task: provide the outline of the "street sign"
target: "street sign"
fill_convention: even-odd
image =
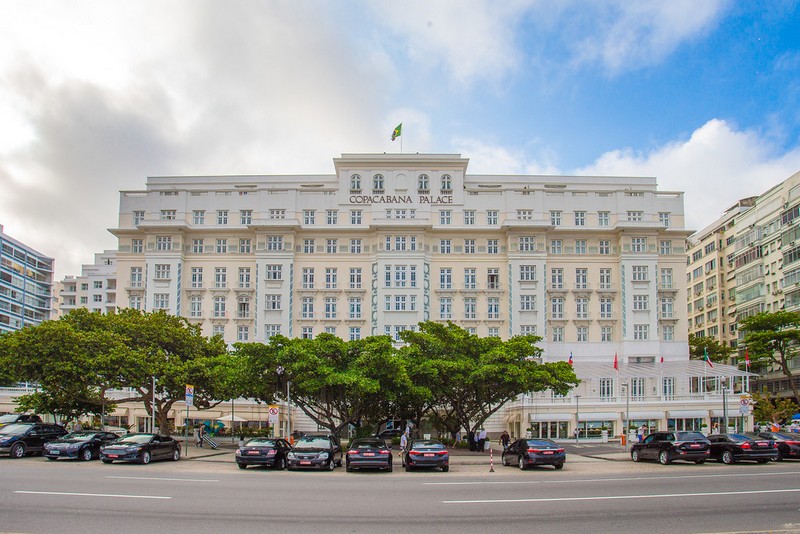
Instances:
[[[193,404],[194,390],[194,386],[192,385],[187,384],[186,386],[185,393],[185,402],[187,407],[191,406]]]
[[[750,413],[750,408],[749,404],[746,405],[742,404],[744,405],[740,405],[739,411],[741,415],[749,415]]]
[[[268,410],[269,416],[269,423],[272,424],[278,424],[279,408],[277,405],[270,405]]]

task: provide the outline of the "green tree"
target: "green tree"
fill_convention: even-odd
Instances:
[[[754,403],[754,417],[756,421],[768,421],[778,423],[782,423],[790,418],[800,410],[795,402],[787,398],[776,398],[771,396],[770,393],[766,392],[753,392],[752,396]]]
[[[717,362],[724,363],[731,357],[735,350],[720,342],[715,337],[701,337],[689,334],[689,350],[691,359],[699,360],[703,360],[705,352],[707,352],[712,362]]]
[[[742,344],[747,347],[752,364],[755,369],[768,369],[777,366],[787,378],[796,403],[800,398],[797,385],[793,379],[790,362],[797,356],[797,351],[800,344],[800,312],[779,311],[770,313],[765,312],[745,318],[739,322],[738,329],[744,333]]]

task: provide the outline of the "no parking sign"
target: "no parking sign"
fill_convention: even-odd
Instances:
[[[280,408],[276,405],[271,405],[270,404],[268,414],[269,412],[269,422],[270,424],[274,424],[278,423],[279,409]]]

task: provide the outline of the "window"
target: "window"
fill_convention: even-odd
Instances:
[[[249,326],[241,325],[237,327],[237,340],[241,342],[245,342],[249,340]]]
[[[266,280],[282,280],[282,265],[271,264],[266,266]]]
[[[559,326],[556,326],[551,328],[552,334],[552,341],[555,342],[562,342],[564,341],[563,334],[563,327]]]
[[[440,308],[439,319],[452,319],[452,298],[441,298],[440,301]]]
[[[636,311],[645,311],[649,309],[649,295],[633,295],[633,309]]]
[[[601,226],[609,226],[610,224],[610,212],[604,211],[600,211],[602,212],[598,212],[598,225]]]
[[[325,289],[336,289],[338,285],[338,268],[325,268]]]
[[[302,289],[313,289],[314,285],[314,268],[309,268],[307,267],[302,269],[301,280],[301,285]]]
[[[272,337],[280,335],[281,331],[280,330],[280,324],[265,324],[264,329],[264,334],[266,339],[268,340]]]
[[[439,216],[440,214],[440,225],[450,225],[452,220],[452,211],[450,210],[441,210]]]
[[[536,295],[528,295],[522,294],[524,295],[520,295],[520,311],[536,311]]]
[[[553,254],[562,254],[563,246],[562,240],[551,240],[550,249],[550,253]]]
[[[667,255],[671,254],[671,241],[667,240],[661,240],[660,242],[659,253],[662,255]]]
[[[363,218],[363,214],[362,210],[350,210],[350,225],[358,225],[362,224]]]
[[[93,302],[97,303],[102,302],[102,295],[96,294],[94,295],[93,296]]]
[[[634,324],[634,340],[649,340],[649,325],[645,324]]]
[[[631,251],[635,253],[647,253],[647,238],[641,237],[633,237],[631,240]]]
[[[588,298],[582,297],[575,299],[576,305],[576,319],[588,319],[589,315],[588,314]]]
[[[599,383],[599,397],[603,399],[609,399],[614,397],[614,380],[610,378],[600,378]]]
[[[130,272],[130,288],[142,288],[142,267],[131,267]]]
[[[600,319],[612,319],[612,299],[607,297],[602,297],[604,298],[600,298]]]
[[[488,239],[487,242],[487,253],[490,254],[498,254],[499,252],[499,240],[495,239]]]
[[[349,327],[349,340],[352,341],[360,340],[361,338],[361,327]]]
[[[588,327],[582,326],[580,326],[576,328],[576,341],[579,342],[587,342],[588,340]]]
[[[216,267],[215,270],[215,288],[227,288],[227,267]]]
[[[520,265],[520,281],[536,281],[536,265]]]
[[[553,226],[560,226],[561,224],[561,220],[562,212],[560,211],[550,211],[550,225]]]
[[[604,255],[609,255],[611,252],[610,245],[610,241],[608,240],[600,240],[599,243],[599,254]]]
[[[217,224],[220,225],[227,225],[228,223],[228,210],[218,210],[217,213]]]
[[[270,209],[269,212],[269,219],[274,220],[282,220],[286,218],[286,210],[284,209]]]
[[[440,289],[452,289],[452,268],[440,268]]]
[[[204,240],[202,239],[193,239],[192,242],[192,252],[196,254],[200,254],[203,253],[204,245]]]
[[[575,280],[576,278],[575,287],[577,289],[588,289],[588,268],[577,268],[575,272]]]
[[[673,286],[673,273],[671,268],[662,268],[660,272],[660,277],[661,287],[665,289],[671,289]]]
[[[154,300],[153,309],[158,310],[160,309],[165,310],[169,309],[169,295],[166,293],[154,293]]]
[[[551,268],[551,289],[563,289],[563,268]]]
[[[500,337],[499,328],[500,327],[488,327],[487,332],[487,337],[492,338],[496,338]]]
[[[334,225],[338,224],[338,211],[334,210],[326,210],[326,224],[329,225]]]
[[[627,220],[631,222],[641,222],[643,218],[643,212],[641,211],[627,211]]]
[[[665,341],[674,341],[674,326],[666,326],[666,325],[662,327],[662,340]]]
[[[586,211],[575,211],[574,214],[574,222],[575,226],[585,226],[586,215]]]
[[[660,318],[665,319],[670,319],[674,317],[674,302],[673,298],[669,297],[664,297],[660,299]]]
[[[241,210],[240,213],[240,224],[243,225],[248,225],[252,224],[252,217],[253,211],[251,210]]]
[[[216,253],[227,253],[227,239],[217,239],[216,242]]]
[[[384,179],[383,175],[379,174],[375,174],[373,177],[373,192],[383,192],[384,188]]]
[[[476,215],[476,214],[475,210],[465,210],[464,213],[464,225],[475,225]]]
[[[448,174],[444,174],[441,178],[441,191],[444,192],[451,192],[452,190],[452,179],[450,175]]]
[[[487,319],[500,319],[500,299],[495,297],[487,298]]]
[[[498,268],[487,268],[487,289],[494,290],[500,289],[500,277]]]
[[[338,244],[338,240],[336,239],[327,239],[326,241],[325,252],[328,254],[336,254],[337,252]]]
[[[250,254],[252,251],[252,246],[251,239],[245,239],[243,238],[239,240],[239,253],[244,254]]]
[[[576,240],[575,243],[575,254],[579,254],[584,255],[587,253],[587,241],[585,240]]]
[[[283,251],[283,236],[267,236],[267,250],[272,251]]]
[[[203,267],[191,267],[191,288],[203,288]]]
[[[216,324],[212,326],[212,336],[217,336],[223,338],[224,338],[224,325]]]
[[[238,272],[238,287],[246,289],[251,287],[251,269],[248,267],[239,267]]]
[[[156,251],[170,251],[172,248],[172,237],[168,236],[156,236]]]
[[[362,243],[362,239],[351,239],[350,242],[350,253],[353,254],[358,254],[362,253],[363,247]]]
[[[612,289],[611,274],[611,268],[601,268],[599,272],[600,284],[600,289]]]
[[[476,268],[464,268],[464,289],[474,290],[477,286],[476,281]]]
[[[487,213],[487,225],[498,225],[499,223],[499,212],[496,210],[488,210]]]
[[[176,218],[176,210],[161,210],[160,215],[161,220],[175,220]]]
[[[305,319],[309,319],[314,317],[314,301],[313,297],[303,297],[301,300],[301,318]]]
[[[143,253],[143,240],[141,239],[132,239],[132,243],[131,248],[132,253]]]
[[[668,212],[659,212],[658,217],[659,215],[659,222],[662,226],[667,227],[671,226],[670,225],[670,213]]]
[[[451,252],[451,240],[447,239],[441,239],[439,245],[439,253],[444,254],[450,254]]]
[[[426,174],[420,174],[418,177],[418,192],[422,193],[423,192],[429,192],[429,176]]]
[[[315,211],[313,210],[303,210],[303,224],[306,225],[314,225],[315,223]]]
[[[564,319],[564,298],[560,297],[551,298],[551,319]]]
[[[362,268],[350,268],[350,283],[349,285],[350,289],[360,289],[362,286]]]
[[[155,264],[155,279],[165,280],[166,279],[170,279],[170,264]]]
[[[537,329],[536,325],[521,325],[520,327],[520,331],[521,335],[537,335]]]
[[[357,297],[350,297],[349,300],[349,319],[362,319],[362,299]]]
[[[265,297],[265,309],[268,311],[277,311],[282,309],[281,298],[281,294],[266,294]]]
[[[327,297],[324,299],[325,315],[325,319],[335,319],[337,315],[337,299],[334,297]]]
[[[250,319],[250,297],[246,296],[243,296],[238,298],[237,305],[237,318],[242,319]]]
[[[312,254],[315,252],[315,240],[313,239],[304,239],[302,249],[303,253]]]
[[[632,281],[648,281],[648,266],[634,265],[632,268]]]
[[[190,297],[189,301],[190,313],[190,317],[195,318],[202,317],[202,297],[195,295]]]
[[[612,327],[608,326],[602,326],[601,329],[601,342],[612,342]]]
[[[143,211],[133,211],[133,225],[138,225],[143,223],[144,222],[145,212]]]
[[[360,192],[362,188],[360,175],[356,174],[353,174],[350,179],[350,188],[351,192]]]
[[[528,209],[524,209],[522,210],[517,210],[517,218],[520,220],[533,220],[533,210]]]
[[[464,299],[464,319],[476,319],[477,298],[469,297]]]
[[[301,327],[301,336],[299,336],[303,339],[313,339],[313,327]]]
[[[476,250],[475,241],[475,239],[465,239],[464,242],[464,253],[467,254],[475,254]]]
[[[535,242],[535,238],[532,236],[519,236],[519,248],[520,252],[534,252],[536,249]]]
[[[141,310],[141,303],[142,297],[138,295],[134,295],[129,298],[129,307],[133,309],[140,310]]]

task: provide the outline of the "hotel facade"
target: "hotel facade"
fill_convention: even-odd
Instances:
[[[451,321],[480,336],[539,335],[543,362],[572,360],[582,384],[569,395],[557,398],[550,391],[524,397],[500,410],[486,426],[491,433],[509,428],[515,436],[527,431],[557,439],[572,436],[576,426],[584,436],[622,433],[625,423],[665,429],[699,429],[722,415],[720,382],[708,381],[708,370],[688,360],[686,260],[683,193],[658,191],[655,177],[468,175],[468,160],[459,155],[417,154],[346,154],[334,159],[334,175],[208,176],[149,177],[145,191],[121,191],[118,227],[110,230],[118,239],[116,305],[149,311],[162,309],[200,325],[206,335],[219,334],[228,342],[267,341],[271,336],[312,337],[326,331],[345,339],[387,334],[400,343],[399,332],[416,329],[419,321]],[[716,366],[716,375],[730,374],[727,393],[741,391],[744,374],[729,366]],[[739,401],[731,396],[731,410]]]
[[[53,278],[54,260],[4,233],[2,224],[0,227],[0,334],[17,330],[29,325],[36,325],[50,318],[52,303]]]

